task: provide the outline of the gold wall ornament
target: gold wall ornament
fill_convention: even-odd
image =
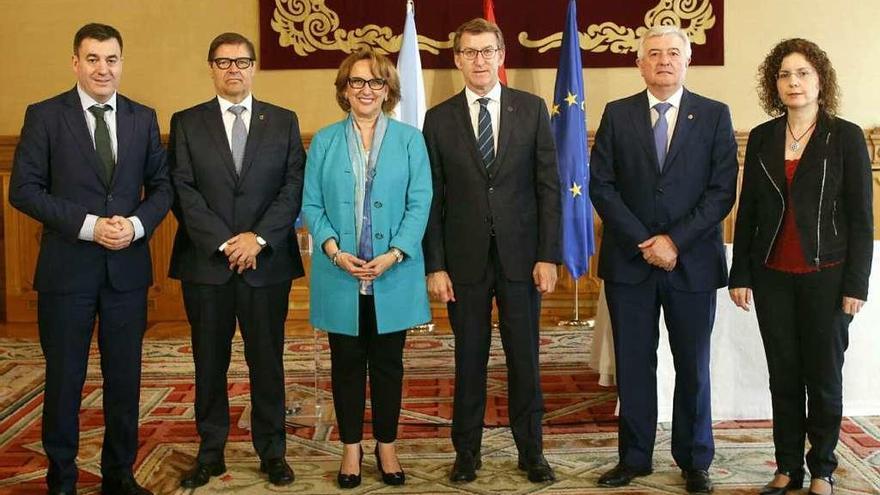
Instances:
[[[339,51],[350,53],[359,48],[370,47],[383,55],[399,51],[402,41],[402,34],[394,35],[390,27],[371,24],[351,30],[340,29],[339,15],[325,5],[325,0],[275,0],[275,8],[270,25],[279,35],[279,46],[292,48],[297,55],[304,57],[318,50]],[[439,54],[439,50],[452,48],[453,33],[449,33],[447,41],[439,41],[418,34],[419,49],[434,54]]]
[[[579,32],[579,44],[581,49],[589,52],[600,53],[608,51],[619,54],[633,53],[637,52],[639,39],[649,26],[662,25],[675,25],[683,28],[688,35],[692,43],[701,45],[706,43],[706,32],[714,26],[716,20],[710,0],[660,0],[658,4],[647,12],[644,19],[645,25],[635,28],[623,26],[610,22],[589,25],[585,32]],[[527,48],[536,48],[540,54],[552,49],[561,47],[563,33],[559,32],[537,40],[530,40],[528,32],[519,32],[518,39],[521,45]]]

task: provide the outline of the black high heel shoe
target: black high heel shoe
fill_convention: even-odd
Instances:
[[[377,442],[374,452],[376,459],[377,468],[381,476],[384,483],[388,485],[395,486],[403,485],[405,482],[405,474],[401,466],[401,471],[390,473],[386,473],[383,468],[380,456]]]
[[[787,491],[800,490],[803,486],[805,473],[803,469],[791,471],[784,471],[776,470],[775,475],[786,475],[789,479],[787,484],[781,487],[777,487],[773,486],[769,483],[762,488],[759,492],[759,495],[785,495]]]
[[[362,446],[359,446],[360,453],[359,460],[359,472],[356,474],[343,474],[340,467],[337,477],[337,482],[339,487],[343,489],[349,489],[357,487],[361,484],[361,473],[362,469],[361,467],[363,459],[363,450]]]
[[[832,476],[813,476],[812,479],[819,479],[823,480],[829,484],[831,489],[830,494],[834,494],[834,487],[835,481]],[[819,494],[811,490],[808,493],[808,495],[819,495]]]

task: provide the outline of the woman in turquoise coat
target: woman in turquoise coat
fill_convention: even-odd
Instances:
[[[312,139],[307,160],[302,211],[316,246],[325,254],[312,257],[310,292],[310,321],[315,328],[329,333],[332,389],[340,437],[344,445],[343,457],[337,480],[342,489],[360,485],[367,370],[370,378],[372,421],[377,466],[385,483],[399,486],[406,481],[394,447],[400,410],[406,329],[430,320],[421,242],[427,222],[432,195],[430,167],[422,134],[415,128],[386,117],[400,99],[399,77],[388,58],[367,49],[350,54],[341,64],[335,81],[337,102],[349,115],[343,120],[320,130]]]

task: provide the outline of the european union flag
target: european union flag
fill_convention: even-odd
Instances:
[[[592,206],[588,196],[589,186],[589,156],[587,140],[584,85],[575,0],[570,0],[563,34],[561,51],[555,86],[554,100],[551,111],[551,125],[556,141],[559,172],[562,190],[563,262],[573,277],[577,279],[588,271],[589,261],[595,250],[593,227]]]

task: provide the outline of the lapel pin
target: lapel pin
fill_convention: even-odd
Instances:
[[[515,109],[512,106],[508,106],[507,109],[508,112],[511,112]]]
[[[260,121],[264,120],[264,114],[260,114],[259,116],[259,120],[262,120]]]
[[[688,114],[688,117],[686,117],[690,120],[693,120],[694,119],[694,115],[692,114]],[[261,117],[262,119],[262,116]]]

